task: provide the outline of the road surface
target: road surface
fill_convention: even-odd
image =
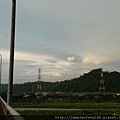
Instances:
[[[26,110],[51,110],[49,111],[56,110],[63,110],[61,111],[68,110],[78,111],[83,110],[120,110],[118,109],[72,109],[58,108],[15,108],[13,109],[21,111]]]

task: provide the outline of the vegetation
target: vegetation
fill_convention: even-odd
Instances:
[[[75,111],[76,110],[72,111],[71,110],[67,111],[63,111],[59,110],[60,111],[54,111],[56,110],[50,111],[45,110],[43,111],[17,111],[27,120],[49,120],[47,119],[51,120],[55,120],[57,119],[62,120],[66,120],[66,119],[70,120],[74,120],[78,119],[76,120],[85,119],[100,119],[98,120],[103,119],[101,120],[109,119],[113,120],[114,119],[120,119],[119,115],[120,116],[119,112],[120,114],[120,110],[103,110],[105,111],[101,110],[85,110],[77,111],[79,110]],[[110,115],[112,116],[109,116]]]
[[[26,110],[24,111],[17,111],[22,115],[113,115],[120,116],[120,110],[55,110],[51,111],[47,110],[41,110],[43,111],[39,110],[34,111],[36,110]]]
[[[94,69],[96,70],[91,70],[90,72],[83,75],[77,78],[74,78],[70,80],[68,80],[57,82],[45,82],[41,81],[42,91],[47,92],[97,92],[99,88],[101,72],[101,69]],[[113,72],[104,71],[103,73],[104,75],[105,87],[107,92],[120,92],[120,73],[115,71]],[[34,88],[33,91],[34,92],[36,92],[37,84],[37,82],[26,82],[28,83],[18,84],[14,84],[13,90],[16,94],[16,92],[22,92],[20,93],[27,92],[32,92],[32,87]],[[1,86],[3,91],[7,91],[7,84]]]
[[[58,108],[77,109],[81,109],[79,110],[55,110],[50,111],[46,110],[39,110],[31,111],[33,110],[17,111],[22,115],[23,115],[25,119],[33,120],[34,119],[38,120],[44,118],[42,119],[46,120],[51,117],[51,120],[55,119],[53,115],[109,115],[120,116],[120,107],[119,103],[120,99],[120,94],[103,95],[93,94],[88,94],[84,92],[98,92],[100,83],[101,75],[101,69],[95,69],[77,78],[72,79],[59,82],[53,82],[55,83],[49,82],[41,82],[42,90],[44,94],[38,100],[35,95],[35,94],[37,86],[37,82],[30,82],[22,84],[14,84],[13,91],[14,89],[13,98],[13,108]],[[106,91],[108,93],[112,92],[113,93],[120,93],[120,73],[115,71],[113,72],[108,72],[104,71],[103,74],[104,74],[104,78]],[[3,91],[1,95],[4,100],[6,100],[6,97],[7,85],[2,85]],[[25,94],[30,95],[27,97],[25,97]],[[32,86],[34,87],[33,92],[32,91]]]
[[[81,116],[86,115],[92,115],[93,117],[96,115],[101,115],[99,116],[100,118],[102,114],[104,116],[108,115],[112,115],[112,117],[115,117],[115,120],[117,116],[120,116],[120,107],[119,103],[120,99],[120,96],[114,96],[110,95],[106,96],[86,95],[82,95],[84,96],[80,96],[64,97],[63,98],[61,97],[55,96],[51,98],[45,97],[41,97],[40,99],[26,98],[25,98],[18,102],[15,100],[13,103],[13,107],[34,108],[56,108],[75,109],[73,110],[36,110],[28,110],[18,111],[25,119],[34,120],[32,119],[41,120],[48,120],[48,118],[52,120],[55,120],[55,116],[59,115],[58,116],[66,117],[64,115],[68,116],[68,115],[72,116],[77,115]],[[33,103],[34,101],[34,105]]]
[[[93,94],[89,95],[81,92],[98,92],[100,83],[101,69],[97,69],[89,72],[77,78],[72,79],[59,82],[53,82],[55,83],[49,82],[41,82],[42,90],[45,93],[41,98],[37,99],[34,93],[36,90],[37,86],[37,82],[30,82],[22,84],[14,84],[13,91],[14,89],[13,98],[13,107],[16,108],[59,108],[78,109],[82,109],[80,110],[71,110],[63,111],[59,110],[55,111],[49,111],[45,110],[41,111],[42,110],[36,111],[18,111],[20,114],[24,116],[24,118],[31,120],[39,118],[46,115],[46,120],[52,115],[120,115],[120,107],[119,103],[120,99],[120,95],[115,94],[111,95],[102,95],[98,96],[98,94]],[[107,72],[103,71],[105,83],[106,92],[119,93],[120,91],[120,73],[118,72]],[[4,90],[1,94],[2,98],[6,101],[6,97],[7,85],[2,85],[3,90]],[[29,97],[25,97],[24,93],[25,93],[30,96]],[[34,86],[34,90],[32,94],[32,86]],[[45,120],[45,117],[43,117],[44,119]]]
[[[38,104],[38,103],[34,105],[31,103],[32,104],[28,103],[24,103],[22,104],[18,103],[14,103],[13,106],[13,107],[17,107],[18,109],[18,107],[23,108],[21,107],[25,108],[23,107],[28,108],[38,108],[36,107],[41,108],[61,108],[76,109],[120,109],[119,103],[113,103],[110,102],[106,103],[46,103]]]
[[[13,102],[13,107],[19,108],[17,107],[26,108],[65,108],[82,109],[120,109],[119,102],[120,100],[120,96],[115,96],[109,95],[105,96],[89,95],[85,95],[83,96],[78,96],[64,97],[60,97],[56,96],[49,98],[51,97],[44,96],[38,99],[36,98],[22,98],[21,96],[21,99],[17,98],[14,97]]]

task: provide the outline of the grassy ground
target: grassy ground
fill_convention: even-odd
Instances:
[[[44,110],[40,111],[42,110],[38,110],[32,111],[34,110],[27,110],[23,111],[17,111],[22,115],[115,115],[120,116],[120,110],[64,110],[66,111],[60,110],[54,110],[50,111],[48,110]]]
[[[57,102],[59,103],[39,103],[41,104],[35,103],[37,104],[33,103],[35,104],[31,103],[14,103],[13,106],[15,108],[66,108],[81,109],[120,109],[120,104],[118,103],[106,102],[108,103],[61,103]]]
[[[82,109],[120,109],[120,103],[119,105],[120,99],[120,97],[113,98],[115,97],[111,96],[105,96],[101,97],[95,96],[83,96],[85,97],[71,98],[54,98],[48,99],[50,98],[45,98],[35,99],[37,98],[32,99],[26,98],[20,101],[15,100],[13,103],[13,107],[16,108],[65,108]]]
[[[77,118],[81,117],[90,117],[90,119],[96,119],[96,117],[100,119],[108,119],[109,116],[109,120],[111,116],[111,119],[120,119],[120,110],[89,110],[73,111],[75,110],[71,111],[73,110],[61,111],[62,110],[56,111],[58,110],[54,111],[49,111],[46,110],[42,111],[18,111],[25,119],[26,120],[56,120],[56,119],[60,120],[64,120],[69,119],[67,120],[72,120],[73,117],[76,118],[76,119],[73,120],[79,119]],[[89,118],[85,118],[83,119],[88,119]],[[82,119],[84,118],[80,118]]]
[[[120,103],[120,97],[106,96],[101,97],[95,96],[82,96],[84,97],[70,98],[65,99],[63,98],[54,98],[50,99],[46,98],[36,99],[27,99],[27,98],[21,101],[14,101],[13,103],[13,107],[16,108],[58,108],[79,109],[83,109],[81,110],[54,110],[50,111],[46,110],[39,110],[31,111],[33,110],[17,111],[22,115],[27,119],[25,120],[42,120],[42,116],[44,120],[48,120],[50,117],[50,120],[55,120],[55,116],[57,115],[61,116],[62,115],[98,115],[105,115],[120,116],[120,106],[119,101]],[[61,120],[63,119],[58,119]]]

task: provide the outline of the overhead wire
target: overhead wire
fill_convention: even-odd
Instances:
[[[104,62],[108,60],[109,62],[110,58],[115,57],[115,56],[119,56],[117,58],[120,58],[120,54],[119,53],[120,53],[120,50],[118,48],[120,48],[119,45],[120,45],[120,41],[118,41],[117,43],[111,46],[110,48],[108,48],[108,44],[104,44],[104,46],[102,46],[102,47],[100,46],[101,48],[100,48],[101,51],[102,47],[104,47],[105,46],[106,48],[108,48],[106,51],[101,52],[101,55],[100,54],[98,58],[103,58],[104,55],[104,59],[101,61]],[[114,60],[114,59],[112,61],[114,61],[114,63],[119,61],[118,60]],[[114,39],[111,39],[110,41],[113,41],[113,40],[115,41]],[[117,52],[116,49],[118,49]],[[116,48],[118,46],[118,48]],[[115,66],[115,65],[112,65]],[[111,44],[111,43],[109,42]],[[113,37],[112,37],[113,38]],[[119,39],[118,40],[119,40]],[[108,41],[109,41],[109,40]],[[107,43],[107,42],[106,42]],[[115,49],[115,50],[114,50]],[[114,51],[113,50],[114,50]]]
[[[120,45],[119,47],[120,43],[120,41],[118,38],[119,36],[118,37],[119,33],[118,31],[118,33],[113,36],[113,37],[109,39],[98,47],[97,50],[97,59],[101,59],[102,60],[101,65],[101,66],[105,67],[102,65],[106,65],[104,64],[106,61],[110,61],[110,59],[114,57],[114,58],[116,58],[111,60],[115,62],[114,63],[120,62],[117,60],[115,60],[120,58],[120,53],[119,55],[120,51]],[[117,39],[115,39],[116,37]],[[93,48],[94,50],[94,47]],[[114,66],[115,68],[115,65]]]
[[[120,41],[118,41],[118,43],[112,46],[110,48],[108,47],[108,43],[112,44],[110,42],[113,41],[114,37],[117,35],[114,35],[115,36],[110,39],[111,39],[106,41],[106,42],[101,45],[101,46],[99,46],[100,47],[99,49],[101,53],[99,56],[107,55],[111,50],[113,50],[113,48],[115,48],[116,46],[120,44]],[[104,48],[108,48],[108,49],[106,49],[105,51],[102,51],[102,49],[104,49]],[[118,35],[118,34],[117,34]],[[115,41],[115,40],[114,40]],[[102,52],[101,51],[102,51]]]

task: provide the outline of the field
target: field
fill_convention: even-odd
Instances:
[[[27,120],[49,120],[47,119],[52,120],[56,120],[55,117],[57,117],[60,119],[58,120],[63,120],[70,118],[71,116],[74,117],[90,117],[92,116],[95,120],[95,117],[99,117],[97,118],[101,119],[99,118],[103,119],[104,118],[105,120],[105,116],[108,120],[107,116],[108,117],[109,117],[110,120],[118,118],[120,119],[120,110],[79,110],[81,111],[77,110],[69,110],[65,111],[67,110],[64,111],[60,110],[56,111],[52,110],[54,111],[49,111],[45,110],[43,111],[17,111]],[[73,120],[71,119],[69,119],[69,120]],[[74,120],[76,120],[75,118]]]
[[[20,100],[15,100],[13,103],[13,107],[16,108],[59,108],[68,109],[68,110],[32,110],[18,111],[18,112],[26,118],[30,116],[29,120],[30,119],[34,119],[34,117],[39,120],[39,118],[45,116],[43,117],[48,116],[54,117],[50,119],[54,119],[55,115],[105,115],[120,116],[120,103],[119,105],[120,100],[120,96],[116,96],[112,95],[106,96],[88,95],[83,95],[85,96],[78,96],[60,97],[56,96],[48,97],[43,97],[38,99],[34,98],[25,98],[19,101]],[[72,109],[74,110],[69,110],[70,109]]]

